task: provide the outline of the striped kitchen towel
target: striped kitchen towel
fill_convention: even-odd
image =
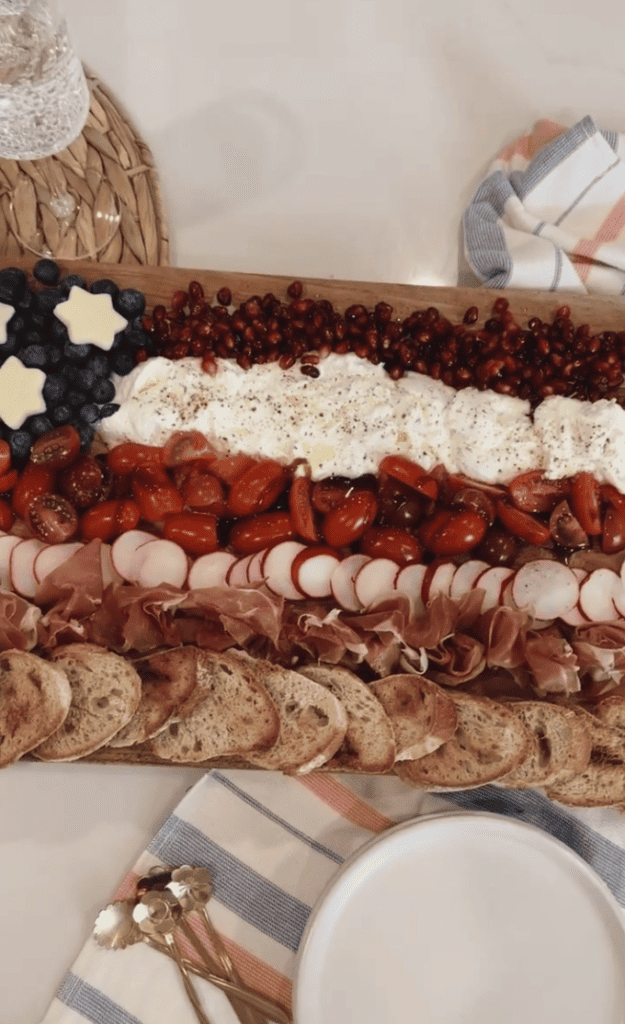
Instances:
[[[533,131],[505,148],[492,165],[463,216],[465,256],[472,270],[482,283],[493,288],[530,288],[612,294],[625,294],[625,134],[599,130],[589,115],[568,130],[551,120],[538,121]]]
[[[211,915],[246,983],[290,1011],[292,981],[299,942],[314,903],[345,860],[375,835],[397,823],[428,813],[449,809],[488,811],[507,815],[543,829],[565,843],[590,863],[625,908],[625,823],[621,811],[598,809],[570,812],[535,791],[515,791],[489,786],[441,797],[412,789],[395,777],[313,775],[297,779],[270,772],[213,770],[191,789],[154,838],[112,899],[130,899],[138,880],[151,866],[192,864],[210,869],[215,888],[209,907]],[[172,961],[140,943],[120,951],[102,949],[90,937],[65,979],[41,1024],[197,1024]],[[196,984],[211,1024],[233,1024],[237,1020],[223,994],[200,980]]]

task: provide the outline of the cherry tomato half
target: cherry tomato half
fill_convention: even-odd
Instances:
[[[80,531],[83,540],[88,541],[95,539],[106,541],[112,540],[119,535],[135,528],[141,517],[140,509],[135,501],[123,499],[116,499],[103,502],[88,509],[83,515],[80,521]]]
[[[10,530],[13,524],[13,514],[10,505],[5,501],[0,499],[0,529],[6,532]]]
[[[547,479],[541,470],[533,470],[518,475],[508,485],[508,491],[515,506],[522,511],[530,513],[550,512],[569,492],[571,482],[569,478],[554,480]]]
[[[66,425],[44,432],[32,445],[30,453],[30,462],[40,465],[44,465],[51,469],[58,469],[68,466],[78,456],[81,446],[81,438],[76,428],[70,425]]]
[[[8,442],[4,440],[0,440],[0,476],[2,476],[10,470],[11,466],[11,450]]]
[[[378,512],[379,506],[377,498],[371,491],[363,490],[353,490],[347,494],[342,502],[324,517],[323,526],[323,535],[326,542],[331,546],[337,548],[348,545],[359,539],[362,535],[374,522]]]
[[[251,457],[243,454],[219,458],[211,464],[211,472],[219,479],[230,486],[248,469],[257,461]]]
[[[209,512],[220,517],[227,515],[228,509],[224,487],[222,482],[200,464],[191,463],[182,481],[178,484],[181,496],[185,504],[192,510],[202,512]]]
[[[152,465],[144,465],[134,472],[132,478],[132,487],[133,495],[141,511],[142,517],[150,522],[156,522],[162,519],[167,514],[182,512],[184,507],[183,501],[179,493],[169,479],[165,470],[160,467]]]
[[[107,462],[112,472],[119,474],[129,474],[141,466],[148,465],[163,466],[163,449],[160,447],[144,445],[131,442],[125,442],[112,449],[107,453]]]
[[[295,539],[296,535],[290,513],[281,511],[263,513],[240,521],[234,524],[230,531],[229,538],[229,544],[236,553],[240,555],[251,554],[282,541]]]
[[[593,536],[601,534],[602,530],[599,485],[591,473],[583,472],[576,475],[571,481],[570,498],[571,507],[582,528],[588,535]]]
[[[176,543],[188,553],[198,555],[210,553],[216,550],[218,546],[217,527],[217,520],[215,516],[209,513],[195,512],[182,512],[163,516],[163,537]]]
[[[29,461],[24,468],[12,492],[12,507],[15,514],[20,518],[24,519],[29,506],[35,497],[42,494],[49,494],[54,492],[55,475],[54,470],[45,465],[38,465]]]
[[[75,462],[61,473],[59,480],[59,490],[62,495],[69,500],[74,507],[81,509],[87,508],[101,500],[103,487],[103,471],[101,463],[93,457],[88,455],[82,455]]]
[[[482,541],[488,528],[488,522],[482,515],[472,509],[466,508],[456,512],[452,512],[450,517],[439,525],[430,538],[430,549],[436,556],[447,556],[461,554],[471,550]]]
[[[616,508],[611,506],[606,509],[604,517],[602,541],[602,551],[606,554],[613,554],[623,550],[625,547],[625,507],[621,508]]]
[[[319,541],[319,536],[312,504],[312,482],[306,476],[294,477],[289,494],[289,507],[294,527],[297,533],[302,539],[315,543]]]
[[[528,543],[540,546],[548,544],[551,538],[549,527],[541,521],[500,499],[497,503],[497,515],[501,523],[515,536]]]
[[[252,465],[232,484],[228,497],[228,509],[233,516],[247,516],[266,511],[271,507],[284,488],[288,478],[287,469],[273,460],[262,460]]]
[[[180,431],[173,434],[163,446],[163,462],[165,466],[172,468],[192,461],[201,460],[207,465],[217,460],[217,454],[204,435],[198,431]]]
[[[370,527],[362,536],[360,540],[360,552],[374,558],[386,558],[397,562],[402,565],[420,562],[423,552],[421,545],[411,534],[404,530],[387,527]]]
[[[71,540],[76,534],[78,527],[78,516],[73,506],[64,498],[57,494],[42,494],[35,497],[30,504],[26,516],[28,525],[37,538],[49,544],[63,543]]]

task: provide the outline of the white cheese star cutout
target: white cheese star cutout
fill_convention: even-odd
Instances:
[[[67,327],[70,341],[76,344],[92,344],[107,352],[112,347],[115,335],[127,326],[128,321],[113,309],[111,296],[107,293],[93,294],[78,286],[72,286],[67,300],[58,304],[54,310],[55,316]]]
[[[5,343],[7,339],[7,333],[6,328],[8,323],[15,313],[14,307],[8,304],[0,303],[0,344]]]
[[[10,356],[0,368],[0,417],[9,428],[18,429],[29,416],[45,412],[46,404],[42,394],[46,375],[41,369],[25,367],[17,357]]]

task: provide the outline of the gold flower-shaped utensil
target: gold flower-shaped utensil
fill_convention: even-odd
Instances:
[[[173,934],[177,927],[182,914],[182,908],[172,893],[153,891],[145,894],[135,906],[133,910],[133,918],[141,931],[157,942],[165,942],[179,969],[186,992],[200,1024],[211,1024],[205,1015],[196,992],[192,984],[189,972],[177,946]]]

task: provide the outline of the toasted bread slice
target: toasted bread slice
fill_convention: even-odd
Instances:
[[[68,678],[62,670],[33,654],[17,650],[8,650],[0,654],[0,767],[5,767],[17,761],[22,755],[31,751],[60,727],[68,715],[72,693]]]
[[[453,736],[457,726],[457,710],[452,698],[438,685],[422,676],[407,673],[388,676],[371,684],[371,689],[380,702],[391,720],[394,732],[396,748],[396,761],[419,759],[433,752]]]
[[[531,748],[531,737],[521,719],[509,708],[488,698],[469,695],[456,690],[449,690],[457,710],[458,724],[453,737],[431,754],[417,760],[397,762],[394,772],[405,781],[432,791],[450,791],[479,787],[507,775],[525,759]]]
[[[564,772],[545,789],[547,797],[569,806],[591,807],[596,806],[612,806],[625,804],[625,731],[605,724],[590,714],[581,713],[586,721],[592,744],[589,762],[583,770],[576,772]]]
[[[543,701],[513,701],[506,704],[519,717],[537,742],[526,758],[519,766],[500,780],[498,784],[506,787],[519,788],[548,785],[565,771],[580,770],[588,764],[591,749],[590,734],[584,722],[573,710]]]
[[[604,724],[613,728],[625,730],[625,696],[617,694],[608,694],[603,697],[594,705],[587,709]]]
[[[252,751],[265,749],[273,745],[279,733],[279,715],[268,689],[260,679],[254,663],[235,656],[230,652],[217,653],[190,647],[193,653],[196,684],[191,694],[165,728],[147,741],[149,749],[160,758],[181,763],[193,763],[227,755],[246,756]]]
[[[342,704],[330,690],[297,672],[277,666],[267,661],[258,660],[254,663],[276,704],[280,717],[280,726],[278,738],[272,748],[264,753],[251,755],[247,760],[258,767],[300,774],[307,773],[323,765],[336,753],[344,739],[348,723],[347,714]]]
[[[352,672],[339,666],[321,665],[311,665],[297,669],[301,674],[331,691],[344,707],[347,717],[347,726],[344,738],[335,755],[322,766],[324,770],[341,770],[371,773],[380,773],[390,770],[395,760],[396,748],[392,723],[381,703],[369,687]]]
[[[63,671],[69,680],[72,696],[68,714],[61,726],[32,752],[40,760],[68,761],[77,759],[97,749],[106,743],[131,720],[139,703],[141,692],[141,680],[128,660],[94,644],[73,643],[55,649],[50,656],[54,666]]]
[[[138,659],[132,663],[141,680],[141,698],[134,716],[108,743],[109,747],[126,747],[141,743],[160,732],[184,705],[196,688],[196,660],[194,650],[186,646]]]

